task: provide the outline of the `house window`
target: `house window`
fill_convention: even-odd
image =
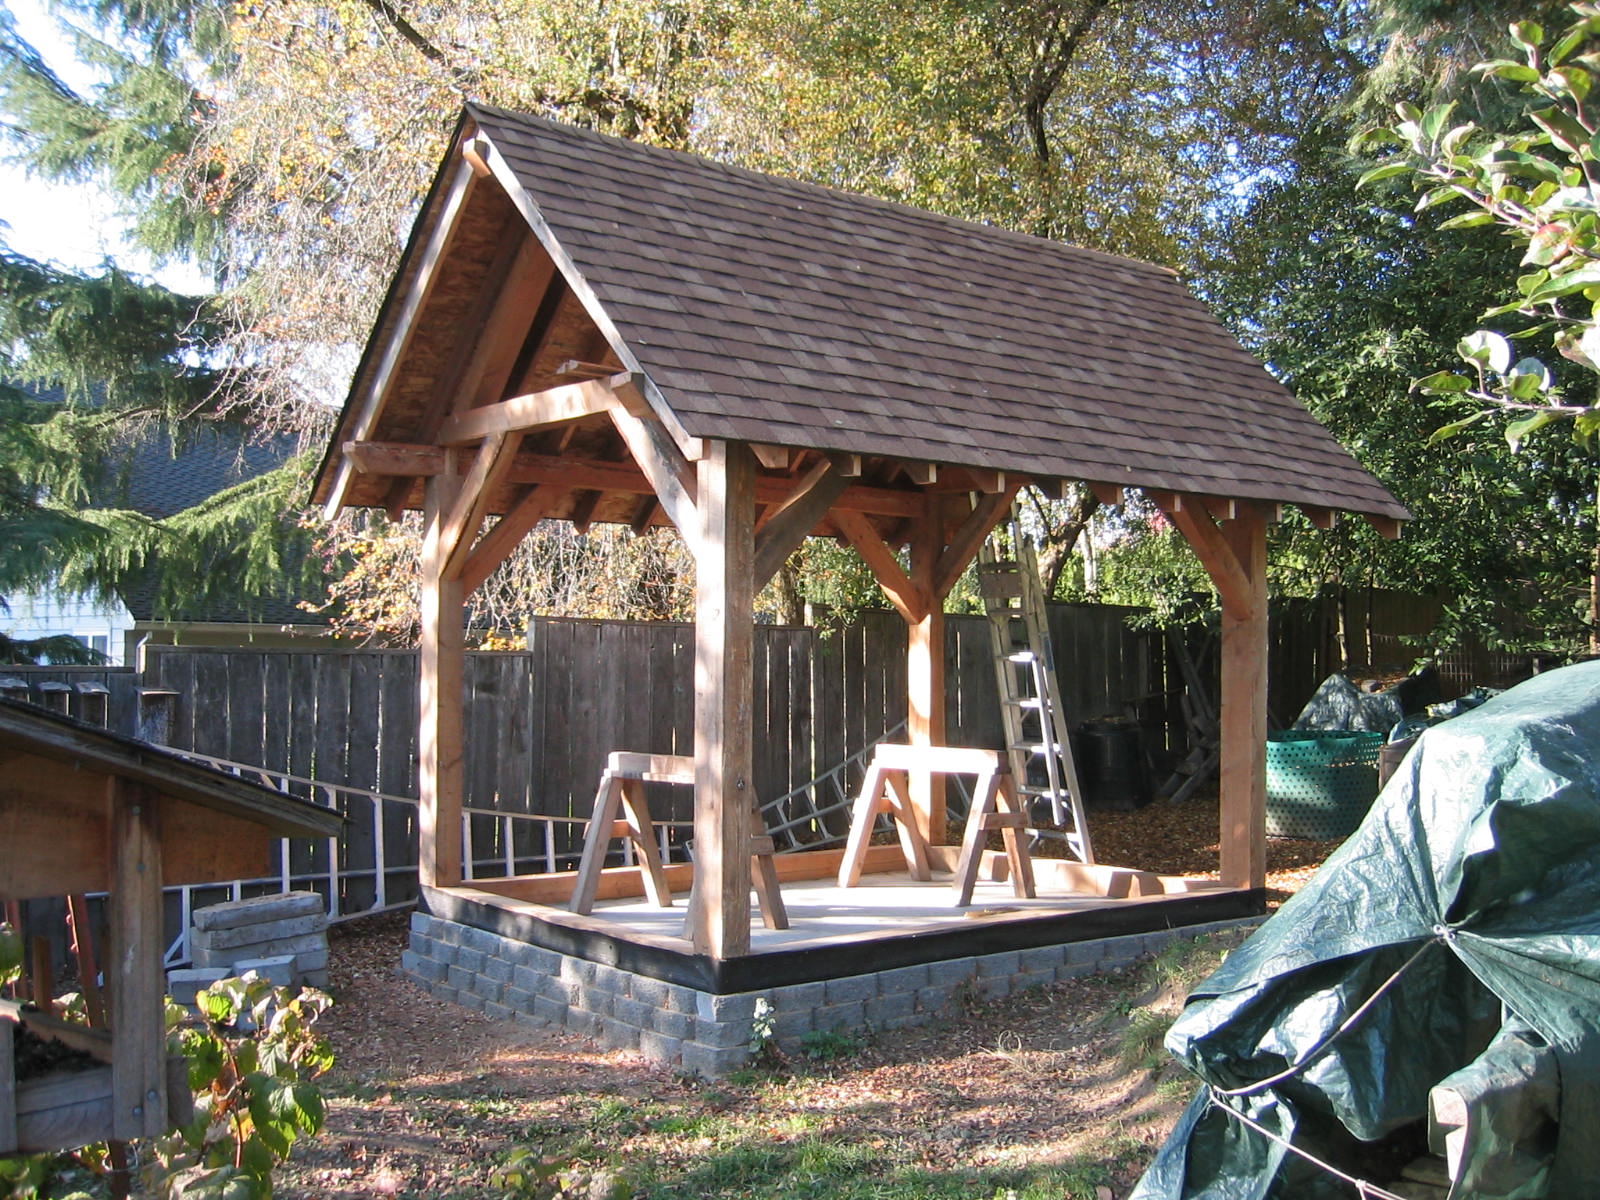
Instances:
[[[91,650],[95,651],[102,655],[109,655],[109,635],[105,633],[76,633],[72,635]]]

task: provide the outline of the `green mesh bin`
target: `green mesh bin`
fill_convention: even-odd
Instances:
[[[1269,733],[1266,751],[1266,834],[1273,836],[1328,840],[1347,837],[1360,823],[1378,791],[1377,761],[1385,739],[1383,734],[1367,732],[1283,731]]]

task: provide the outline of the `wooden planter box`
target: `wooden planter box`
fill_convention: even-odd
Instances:
[[[54,1073],[20,1082],[15,1077],[13,1040],[16,1027],[25,1021],[31,1027],[61,1024],[34,1012],[23,1017],[19,1006],[0,1003],[0,1154],[58,1152],[113,1138],[113,1070],[109,1064],[112,1040],[107,1032],[72,1026],[70,1043],[108,1064]],[[187,1083],[187,1060],[181,1055],[166,1056],[167,1120],[172,1125],[184,1123],[193,1118],[192,1096]]]

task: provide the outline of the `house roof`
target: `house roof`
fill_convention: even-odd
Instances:
[[[456,139],[485,145],[498,179],[602,334],[619,369],[643,371],[687,436],[872,455],[1103,484],[1317,506],[1401,519],[1409,514],[1233,337],[1170,271],[1140,262],[751,171],[483,106],[471,106]],[[402,390],[374,413],[359,406],[377,367],[370,347],[318,486],[325,500],[338,445],[348,437],[414,441],[415,416]],[[396,284],[415,271],[421,232],[439,219],[440,188],[435,188]],[[431,336],[471,337],[459,318],[442,312]],[[373,344],[399,337],[392,301],[381,318]],[[499,212],[459,235],[492,241]]]

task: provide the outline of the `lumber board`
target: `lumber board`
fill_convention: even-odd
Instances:
[[[948,544],[940,553],[933,571],[931,589],[934,602],[943,601],[966,569],[991,531],[1009,513],[1019,485],[1014,483],[1000,491],[983,495],[965,518]]]
[[[777,572],[787,559],[816,527],[849,484],[848,478],[838,472],[828,460],[822,458],[808,470],[795,485],[793,491],[768,512],[756,540],[755,559],[755,588],[759,591]]]
[[[463,796],[464,631],[462,617],[463,590],[460,581],[443,578],[443,525],[459,493],[460,476],[442,475],[429,480],[422,555],[421,630],[419,665],[418,789],[421,882],[428,887],[459,883],[462,876],[461,812]]]
[[[1266,522],[1251,508],[1225,526],[1229,549],[1249,587],[1245,605],[1224,609],[1221,620],[1220,877],[1229,886],[1256,888],[1265,886],[1266,862],[1265,823],[1265,762],[1267,726],[1268,652],[1268,607]]]

